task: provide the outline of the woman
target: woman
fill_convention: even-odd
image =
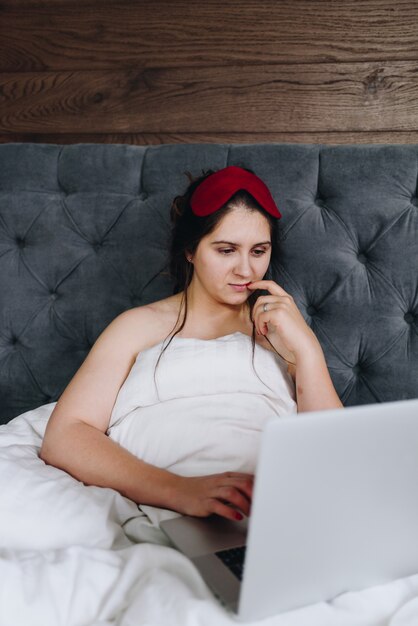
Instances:
[[[137,503],[169,509],[178,513],[204,517],[213,513],[230,519],[242,519],[242,514],[249,515],[254,473],[231,471],[195,476],[181,475],[138,457],[108,435],[116,408],[133,378],[133,370],[168,338],[168,342],[159,353],[155,372],[176,346],[195,346],[229,350],[234,342],[251,342],[260,358],[274,358],[282,366],[286,362],[296,396],[298,412],[342,407],[331,381],[322,350],[316,336],[305,322],[292,297],[273,281],[264,279],[274,250],[276,223],[281,216],[266,185],[251,170],[230,166],[216,172],[210,171],[192,182],[184,195],[176,197],[172,206],[173,233],[171,251],[171,270],[176,282],[174,296],[121,313],[100,335],[84,362],[60,398],[48,423],[40,455],[46,463],[57,466],[87,484],[113,488]],[[282,385],[280,394],[288,394],[288,412],[292,412],[292,394]],[[229,367],[227,357],[220,356],[216,367]],[[257,296],[257,290],[265,290],[270,294]],[[276,364],[279,386],[281,371]],[[275,402],[270,393],[266,402]],[[187,417],[191,425],[194,418],[192,414]],[[208,375],[205,385],[212,384]],[[221,342],[224,337],[235,340]]]

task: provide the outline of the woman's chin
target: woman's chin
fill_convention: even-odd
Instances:
[[[236,297],[230,298],[225,298],[225,304],[228,304],[229,306],[236,307],[238,311],[239,310],[248,302],[248,299],[249,295],[243,294],[241,294],[240,297],[234,296]]]

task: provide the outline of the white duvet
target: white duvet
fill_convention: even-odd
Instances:
[[[218,603],[190,561],[172,547],[152,543],[160,537],[136,506],[113,490],[85,486],[62,471],[44,464],[37,456],[45,426],[53,405],[46,406],[18,417],[0,430],[0,626],[80,626],[84,625],[157,626],[231,626],[237,620]],[[347,593],[328,603],[323,602],[257,622],[272,626],[416,626],[418,622],[418,575],[355,593]]]
[[[226,626],[236,623],[236,619],[218,603],[190,561],[172,547],[156,544],[162,537],[135,504],[112,490],[83,485],[61,470],[46,465],[39,459],[38,454],[47,420],[54,404],[24,414],[0,429],[0,626],[59,626],[64,625],[177,626]],[[280,626],[416,626],[418,622],[418,575],[355,593],[347,593],[328,603],[321,603],[263,620],[262,624]]]
[[[80,626],[84,625],[157,626],[231,626],[237,619],[219,604],[191,562],[170,545],[153,518],[132,502],[113,490],[85,485],[59,469],[45,465],[38,455],[45,429],[54,404],[49,404],[19,416],[0,429],[0,626]],[[328,603],[323,602],[257,622],[274,626],[418,626],[418,575],[381,586],[342,595]],[[187,472],[187,455],[179,444],[177,458],[170,457],[180,471]],[[113,424],[124,424],[122,416],[114,413]],[[126,414],[132,416],[137,409],[132,405]],[[287,409],[293,410],[290,398]],[[182,436],[183,443],[192,439]]]
[[[189,560],[172,547],[158,527],[152,507],[139,507],[113,490],[85,485],[59,469],[45,464],[38,455],[48,419],[55,405],[49,404],[19,416],[0,429],[0,626],[101,626],[113,624],[123,626],[230,626],[238,621],[220,605]],[[418,626],[418,579],[418,575],[355,593],[347,593],[328,603],[323,602],[257,622],[273,626]],[[199,464],[193,453],[196,434],[185,426],[177,435],[174,457],[168,439],[161,439],[160,447],[146,446],[144,423],[132,421],[138,406],[130,405],[132,376],[122,389],[113,414],[109,434],[128,446],[144,446],[132,451],[145,455],[161,454],[161,446],[167,445],[167,466],[186,475],[192,462],[193,472],[218,471],[226,470],[216,462],[218,451],[211,445],[199,449]],[[216,344],[214,350],[224,349],[233,356],[247,342],[235,334]],[[232,410],[224,426],[236,433],[263,426],[240,423]],[[201,369],[211,361],[203,354],[195,385],[203,384],[207,388]],[[226,447],[221,449],[223,459],[229,454],[228,464],[234,462],[233,451]],[[293,412],[293,402],[290,387],[286,411]],[[196,360],[204,345],[193,343]],[[264,355],[267,369],[272,366],[271,355]],[[265,406],[274,401],[266,390]],[[247,438],[236,436],[242,446],[247,446]],[[137,428],[142,435],[142,440],[132,436]],[[184,340],[180,352],[191,344]],[[132,393],[138,398],[138,389],[133,385]],[[248,405],[248,416],[255,414]],[[219,373],[220,385],[225,375]],[[290,382],[283,376],[283,384]],[[223,352],[222,362],[227,363]]]

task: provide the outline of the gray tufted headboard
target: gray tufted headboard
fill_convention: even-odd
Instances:
[[[172,284],[166,271],[170,200],[187,188],[186,169],[196,175],[203,169],[236,164],[252,168],[268,184],[284,217],[280,220],[280,253],[272,265],[273,276],[293,297],[322,344],[334,384],[345,406],[418,397],[418,145],[334,146],[277,144],[235,145],[179,144],[144,147],[113,145],[71,145],[7,144],[0,146],[0,422],[5,422],[22,412],[57,399],[103,328],[120,312],[172,294]]]

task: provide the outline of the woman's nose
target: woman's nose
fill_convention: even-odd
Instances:
[[[251,276],[251,268],[250,261],[248,257],[244,255],[243,255],[241,256],[240,256],[236,267],[235,270],[236,273],[242,276]]]

